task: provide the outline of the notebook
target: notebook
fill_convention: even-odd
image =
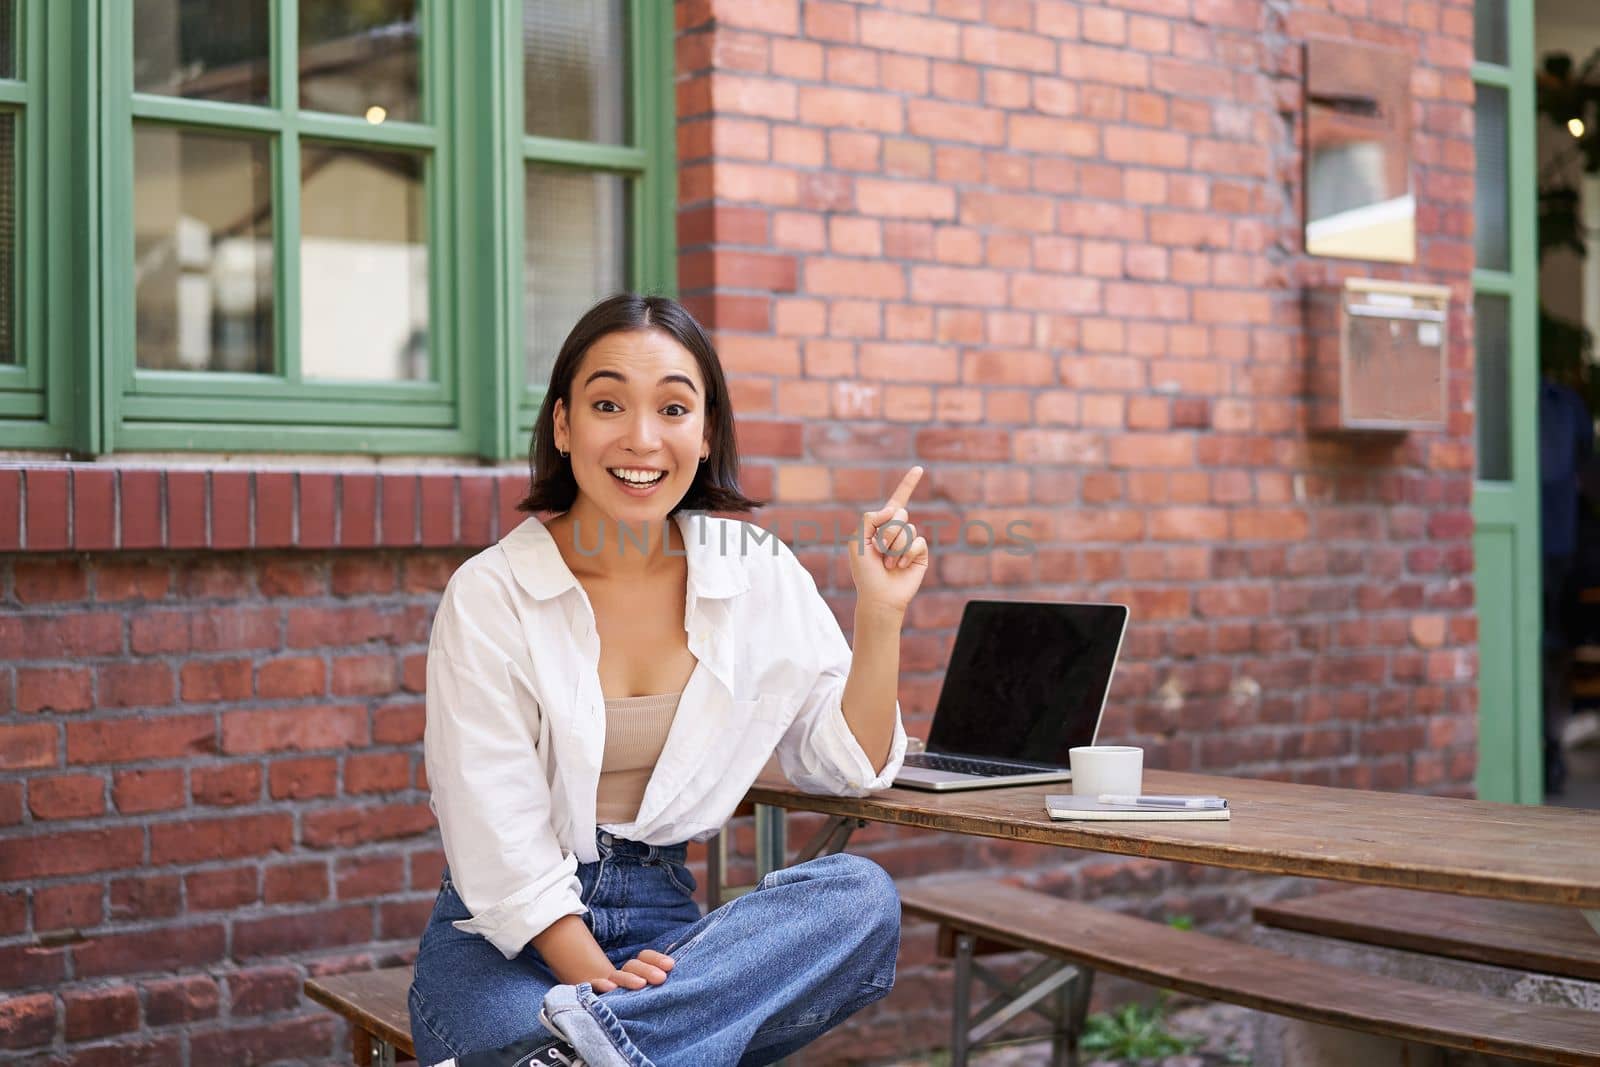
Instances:
[[[941,688],[925,752],[908,754],[895,785],[937,791],[1069,781],[1068,752],[1074,746],[1094,744],[1128,617],[1125,605],[973,600],[965,606]]]
[[[1095,797],[1058,794],[1048,794],[1045,799],[1046,810],[1052,819],[1074,821],[1226,821],[1230,820],[1230,808],[1212,809],[1157,808],[1139,806],[1102,804]]]

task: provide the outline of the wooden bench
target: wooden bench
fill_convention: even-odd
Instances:
[[[415,1059],[415,1052],[411,1034],[407,999],[413,971],[410,965],[379,970],[308,979],[303,986],[307,997],[348,1019],[351,1028],[353,1062],[361,1067],[392,1067],[400,1058]]]
[[[1379,887],[1344,889],[1255,907],[1254,919],[1262,925],[1350,941],[1559,976],[1600,982],[1600,940],[1576,909],[1487,900]]]
[[[901,884],[901,900],[906,914],[934,921],[955,942],[958,1004],[952,1038],[952,1067],[963,1067],[971,1041],[966,1006],[973,956],[981,939],[1038,953],[1079,971],[1064,979],[1082,987],[1071,995],[1081,1003],[1077,1018],[1057,1021],[1076,1040],[1092,971],[1101,970],[1176,991],[1351,1030],[1459,1049],[1555,1064],[1600,1064],[1600,1015],[1572,1008],[1527,1004],[1446,990],[1414,982],[1347,971],[1193,931],[1186,931],[982,878],[964,878],[942,882]],[[1024,999],[1063,972],[1040,974],[1034,973],[1001,994]],[[1010,1008],[998,1000],[979,1013],[990,1025]],[[1064,1062],[1074,1062],[1070,1048]]]

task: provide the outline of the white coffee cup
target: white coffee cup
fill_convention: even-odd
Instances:
[[[1082,746],[1069,749],[1069,764],[1072,775],[1072,791],[1074,795],[1096,797],[1104,794],[1139,795],[1142,790],[1143,748],[1131,746]]]

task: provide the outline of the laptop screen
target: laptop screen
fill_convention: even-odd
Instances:
[[[1128,614],[1123,605],[971,600],[965,607],[928,739],[927,750],[1067,766],[1070,747],[1093,744]]]

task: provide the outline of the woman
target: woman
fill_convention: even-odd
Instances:
[[[699,324],[674,300],[621,294],[585,313],[563,345],[532,437],[532,487],[521,510],[559,513],[546,524],[530,518],[452,576],[435,618],[427,666],[426,766],[448,866],[419,954],[409,1000],[414,1040],[421,1063],[648,1065],[763,1064],[785,1056],[888,991],[893,981],[900,908],[891,880],[872,862],[842,853],[769,874],[753,892],[701,917],[684,845],[717,832],[773,753],[793,784],[820,792],[858,794],[890,785],[906,744],[896,699],[900,623],[928,565],[928,545],[908,521],[904,506],[922,471],[912,467],[884,508],[866,514],[848,555],[856,593],[854,654],[807,571],[774,535],[702,511],[748,511],[759,505],[739,492],[733,417],[720,364]]]

